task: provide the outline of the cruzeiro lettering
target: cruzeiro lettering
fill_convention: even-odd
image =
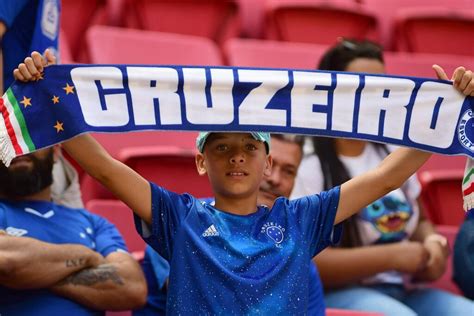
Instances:
[[[465,97],[455,92],[449,84],[427,80],[418,84],[409,78],[391,77],[363,74],[353,74],[307,71],[271,70],[200,67],[145,67],[129,66],[123,71],[116,66],[100,67],[76,67],[71,70],[71,76],[77,91],[85,122],[92,127],[113,127],[124,126],[133,122],[134,126],[175,125],[181,124],[200,125],[244,126],[248,125],[298,128],[302,133],[312,130],[324,130],[338,132],[343,136],[349,134],[409,141],[439,148],[447,148],[451,146],[457,130],[461,130],[462,121],[458,124],[458,120]],[[473,143],[465,136],[459,136],[462,144],[472,151]],[[244,97],[235,98],[235,89],[241,91],[246,87],[248,92]]]

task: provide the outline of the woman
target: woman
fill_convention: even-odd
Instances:
[[[436,280],[444,274],[448,253],[447,239],[437,234],[433,226],[425,217],[418,201],[420,186],[415,177],[411,177],[402,188],[394,191],[375,202],[345,221],[343,237],[339,248],[328,248],[315,258],[324,285],[327,291],[325,298],[328,307],[380,312],[389,315],[465,315],[472,312],[474,304],[467,299],[441,290],[418,287],[419,283]],[[306,146],[310,154],[305,156],[300,167],[292,197],[297,197],[319,192],[340,184],[378,164],[393,149],[385,145],[356,140],[313,137]],[[361,42],[343,40],[327,52],[320,61],[319,70],[327,70],[372,73],[381,74],[385,72],[382,50],[375,44],[367,41]]]

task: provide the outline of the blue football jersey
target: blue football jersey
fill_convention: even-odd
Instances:
[[[105,219],[82,209],[72,209],[49,202],[35,201],[21,201],[15,202],[0,200],[0,229],[4,230],[10,235],[19,237],[23,236],[37,239],[45,242],[57,244],[81,244],[98,252],[105,257],[109,254],[116,251],[127,251],[124,241],[117,229]],[[104,313],[92,310],[66,298],[57,295],[47,290],[15,290],[0,286],[0,315],[67,315],[71,316],[94,315],[104,315]]]
[[[340,225],[334,230],[334,221],[339,199],[340,187],[319,194],[290,201],[284,198],[277,198],[272,209],[260,205],[256,212],[245,216],[227,213],[218,209],[187,194],[177,195],[151,183],[152,197],[152,226],[148,226],[135,216],[137,229],[144,239],[170,263],[170,275],[168,293],[167,312],[171,314],[206,314],[229,315],[262,314],[285,315],[307,313],[308,307],[308,281],[310,270],[311,258],[328,246],[338,241],[340,234]]]

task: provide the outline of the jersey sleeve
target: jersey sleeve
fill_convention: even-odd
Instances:
[[[95,242],[96,245],[95,250],[105,257],[111,253],[117,251],[128,252],[125,242],[123,238],[118,230],[114,225],[104,218],[94,214],[91,214],[92,218],[94,222]]]
[[[31,0],[17,0],[13,1],[0,1],[0,22],[2,22],[8,27],[6,28],[10,28],[13,23],[13,22],[17,16],[21,11]]]
[[[189,212],[196,200],[191,196],[186,194],[180,195],[165,189],[150,182],[152,197],[151,205],[152,217],[152,222],[150,226],[145,223],[140,217],[134,214],[136,229],[143,239],[164,258],[170,262],[174,241],[174,236],[180,227],[182,222]]]
[[[342,232],[342,224],[334,225],[335,218],[339,202],[340,192],[340,185],[330,190],[291,201],[291,203],[294,203],[293,208],[300,229],[310,249],[309,254],[313,257],[328,246],[336,244],[339,240]]]

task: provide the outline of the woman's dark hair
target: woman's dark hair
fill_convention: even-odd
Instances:
[[[382,50],[380,46],[372,42],[368,41],[342,40],[326,52],[319,64],[318,69],[322,70],[345,71],[350,63],[355,59],[362,58],[374,59],[384,63]],[[340,185],[351,178],[348,171],[339,158],[336,150],[335,139],[324,137],[312,137],[314,150],[321,163],[321,167],[324,180],[324,189],[327,190],[335,186]],[[356,222],[356,218],[354,214],[353,216],[345,220],[343,224],[343,233],[340,247],[353,247],[361,245],[361,240]],[[378,150],[386,154],[388,151],[385,145],[375,144]]]
[[[384,63],[382,48],[375,43],[367,40],[363,41],[349,40],[343,39],[325,53],[321,59],[317,69],[322,70],[345,71],[350,63],[357,58],[361,58],[374,59]]]

